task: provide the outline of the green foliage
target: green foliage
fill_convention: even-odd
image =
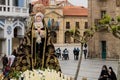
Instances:
[[[118,16],[117,19],[118,22],[120,22],[120,16]]]
[[[71,33],[72,36],[75,32],[75,31],[76,30],[72,29],[68,31]]]
[[[97,31],[98,29],[98,27],[96,26],[94,26],[89,29],[92,31]]]
[[[112,33],[115,33],[117,30],[117,25],[116,27],[115,25],[111,27],[112,31]]]
[[[109,24],[111,20],[111,17],[109,15],[105,15],[104,18],[103,17],[100,21],[100,24]]]
[[[120,26],[117,26],[118,30],[120,30]]]
[[[11,71],[10,77],[12,77],[14,79],[18,80],[21,74],[21,72],[19,71],[13,71],[12,73]]]
[[[84,32],[84,36],[88,37],[92,37],[94,34],[94,32],[90,30],[85,30]]]

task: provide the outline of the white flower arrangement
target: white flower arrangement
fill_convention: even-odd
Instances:
[[[23,80],[72,80],[72,78],[62,74],[61,72],[56,72],[55,70],[45,69],[44,71],[42,70],[37,70],[33,69],[35,70],[26,70],[25,72],[21,73],[20,78],[19,76],[19,80],[21,80],[23,77]],[[18,80],[16,79],[10,79],[13,80]]]

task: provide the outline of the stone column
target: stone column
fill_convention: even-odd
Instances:
[[[6,54],[9,55],[12,53],[12,38],[7,38],[6,41]]]
[[[8,6],[8,0],[5,0],[5,5]]]
[[[12,12],[13,0],[9,0],[9,5],[10,3],[9,7],[10,5],[10,12]]]

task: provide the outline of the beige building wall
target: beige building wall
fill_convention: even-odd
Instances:
[[[75,27],[75,23],[78,22],[79,22],[80,30],[81,35],[83,35],[83,33],[85,29],[84,30],[85,24],[85,22],[88,22],[88,18],[87,17],[75,16],[67,16],[63,15],[63,8],[61,7],[54,6],[50,6],[46,8],[45,19],[45,21],[48,21],[49,18],[55,18],[53,19],[58,20],[58,18],[60,22],[59,31],[55,31],[57,34],[57,43],[54,44],[65,44],[64,40],[65,42],[65,32],[70,30],[73,29],[74,31]],[[70,22],[70,29],[66,29],[66,22]],[[72,42],[75,40],[71,39],[71,44],[75,44]],[[47,22],[46,23],[47,25]]]
[[[120,40],[116,38],[110,33],[107,31],[108,32],[104,31],[99,31],[101,32],[96,32],[92,39],[90,40],[88,44],[89,44],[89,49],[88,47],[89,51],[89,57],[93,57],[97,58],[95,57],[101,58],[103,57],[102,52],[102,46],[101,41],[106,41],[106,58],[118,58],[120,53],[120,45],[117,44],[120,44]],[[116,19],[117,16],[120,15],[120,6],[117,6],[116,3],[117,0],[88,0],[88,9],[89,13],[88,17],[89,27],[94,26],[96,18],[97,19],[101,19],[101,11],[104,10],[105,10],[107,15],[109,15],[113,18]]]

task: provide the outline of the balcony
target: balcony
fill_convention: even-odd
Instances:
[[[24,7],[18,7],[12,6],[0,5],[0,16],[9,16],[13,17],[11,16],[18,17],[29,17],[29,9]]]

